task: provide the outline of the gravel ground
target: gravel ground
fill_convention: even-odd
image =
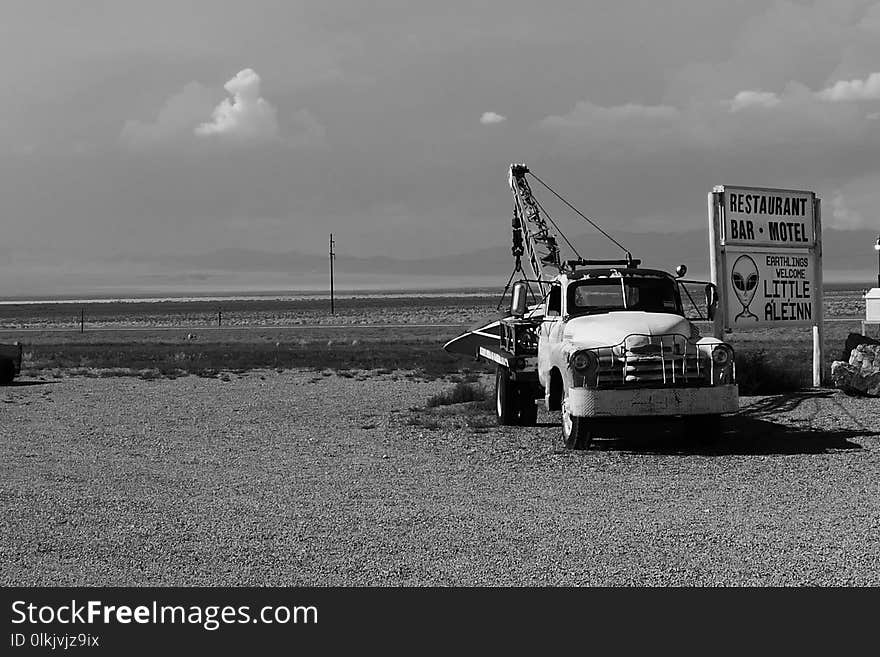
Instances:
[[[0,585],[809,585],[880,585],[880,400],[854,399],[833,391],[741,400],[745,410],[727,422],[724,435],[712,445],[686,443],[674,425],[637,426],[584,452],[562,451],[558,426],[542,411],[537,428],[496,428],[475,409],[414,410],[450,383],[417,381],[395,374],[357,378],[273,371],[211,379],[192,377],[168,380],[66,378],[0,388],[0,529]]]

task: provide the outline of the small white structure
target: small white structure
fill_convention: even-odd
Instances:
[[[866,335],[866,325],[880,325],[880,287],[869,289],[864,295],[865,303],[865,319],[861,323],[861,331],[862,335]]]
[[[866,322],[869,323],[880,323],[880,287],[869,289],[865,294]]]

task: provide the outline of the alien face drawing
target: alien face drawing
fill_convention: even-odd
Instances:
[[[742,312],[736,315],[734,321],[751,319],[758,320],[758,317],[749,310],[749,305],[753,300],[756,293],[759,280],[759,273],[755,262],[749,255],[742,255],[734,262],[731,275],[734,291],[743,308]]]

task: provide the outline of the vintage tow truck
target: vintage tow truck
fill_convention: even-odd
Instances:
[[[534,277],[513,283],[509,316],[448,342],[445,349],[464,354],[473,348],[477,356],[497,364],[495,398],[498,423],[532,425],[537,421],[536,399],[543,397],[547,411],[561,411],[562,436],[568,448],[585,449],[590,445],[595,423],[609,418],[682,417],[689,431],[710,437],[718,434],[721,415],[739,409],[733,348],[716,337],[705,336],[685,314],[684,298],[693,312],[698,306],[685,284],[703,286],[705,313],[693,319],[712,320],[718,304],[717,290],[711,283],[684,280],[685,266],[677,268],[675,276],[664,271],[644,268],[628,252],[623,260],[560,260],[558,241],[542,217],[524,175],[530,172],[523,164],[513,164],[510,170],[510,184],[515,200],[513,224],[513,254],[516,259],[514,274],[521,270],[521,257],[526,257]],[[538,303],[527,304],[532,284],[542,294]]]

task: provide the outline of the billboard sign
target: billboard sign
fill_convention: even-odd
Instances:
[[[719,312],[715,321],[715,335],[720,338],[724,332],[751,328],[814,327],[814,385],[821,381],[823,309],[822,280],[821,205],[814,192],[808,191],[722,185],[715,187],[709,198],[709,219],[712,279],[722,296]]]
[[[726,314],[730,328],[776,325],[811,325],[816,317],[816,304],[818,296],[814,279],[815,255],[811,253],[788,253],[780,249],[776,250],[731,248],[727,250],[727,273],[723,282],[723,296],[726,301]]]
[[[717,186],[714,191],[710,220],[714,238],[712,243],[715,281],[724,298],[724,329],[814,325],[821,310],[821,256],[818,202],[813,192],[737,186]]]
[[[723,197],[723,213],[724,217],[723,244],[728,245],[759,246],[773,246],[811,248],[815,247],[814,212],[815,195],[811,192],[733,187],[725,186]]]

